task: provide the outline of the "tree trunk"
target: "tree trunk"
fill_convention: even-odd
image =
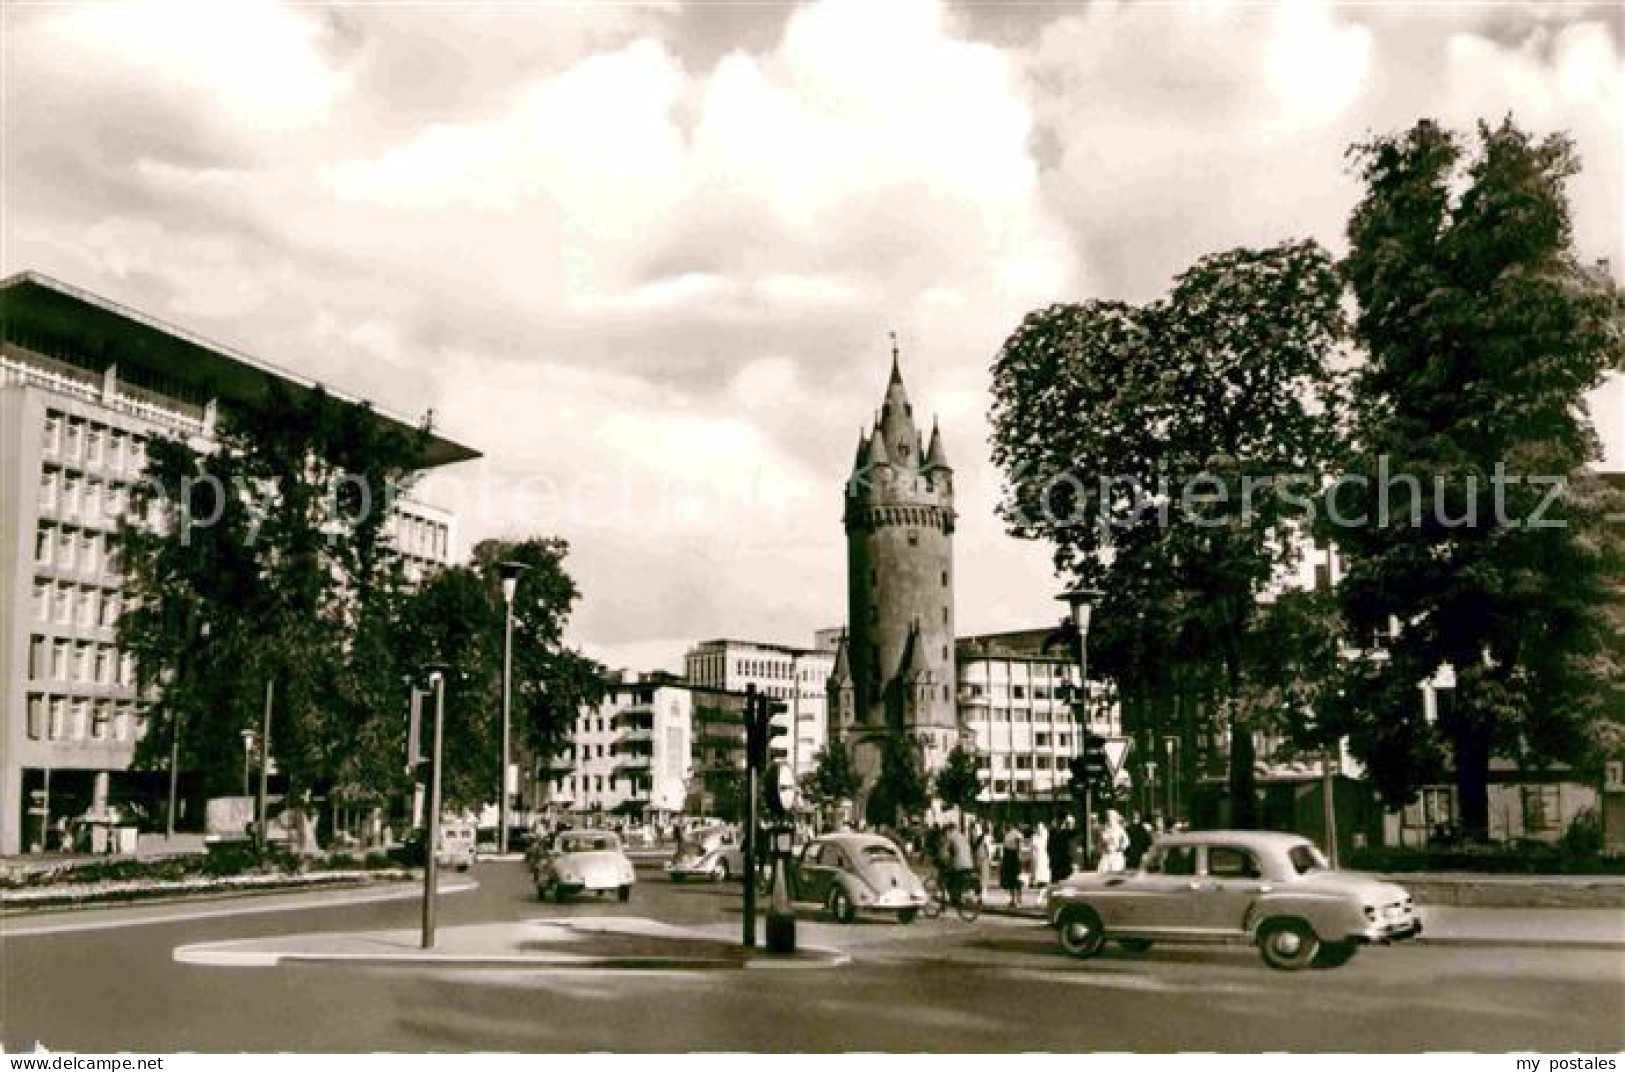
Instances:
[[[1454,757],[1455,777],[1462,838],[1470,843],[1488,841],[1489,831],[1488,796],[1487,790],[1490,753],[1489,735],[1485,728],[1465,719],[1456,729],[1454,736]]]
[[[1250,724],[1241,717],[1242,674],[1240,649],[1233,635],[1227,639],[1225,652],[1227,695],[1226,711],[1230,744],[1228,788],[1231,808],[1229,826],[1235,829],[1253,829],[1258,824],[1255,772],[1255,745]]]

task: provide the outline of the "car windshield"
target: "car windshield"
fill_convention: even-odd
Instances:
[[[897,863],[901,861],[895,849],[889,846],[876,844],[864,847],[863,856],[866,861],[878,863]]]
[[[1330,870],[1330,864],[1316,847],[1306,842],[1293,847],[1288,853],[1288,858],[1296,873],[1300,875],[1319,870]]]
[[[618,848],[615,837],[609,834],[591,834],[589,835],[568,835],[560,839],[559,851],[567,853],[614,850]]]

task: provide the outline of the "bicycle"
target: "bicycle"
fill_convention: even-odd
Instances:
[[[962,921],[969,923],[979,918],[983,904],[983,893],[980,882],[973,876],[968,876],[959,889],[951,892],[944,889],[940,874],[933,874],[924,881],[927,902],[922,909],[928,919],[934,919],[941,915],[951,904]]]

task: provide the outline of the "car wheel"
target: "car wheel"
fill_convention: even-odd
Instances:
[[[726,861],[719,861],[717,865],[711,873],[711,878],[714,883],[721,883],[726,882],[729,877],[729,869]]]
[[[623,903],[629,902],[632,894],[632,885],[622,885],[617,892],[618,900]]]
[[[1061,946],[1068,954],[1083,959],[1095,957],[1105,945],[1105,932],[1101,921],[1095,910],[1085,905],[1070,906],[1062,912],[1057,921]]]
[[[899,922],[906,925],[914,922],[918,915],[918,909],[914,908],[910,908],[900,910],[898,916]]]
[[[1358,950],[1358,945],[1353,942],[1322,942],[1318,956],[1314,962],[1317,968],[1331,969],[1343,966],[1353,958]]]
[[[855,918],[855,908],[851,899],[842,888],[837,887],[831,891],[825,904],[831,916],[838,922],[844,924],[851,924]]]
[[[1259,931],[1259,943],[1261,954],[1266,964],[1277,970],[1290,971],[1300,970],[1311,965],[1319,952],[1321,944],[1312,927],[1302,920],[1285,919],[1267,922]]]
[[[1130,954],[1139,955],[1143,954],[1150,950],[1153,944],[1150,940],[1134,938],[1123,938],[1118,940],[1120,947]]]

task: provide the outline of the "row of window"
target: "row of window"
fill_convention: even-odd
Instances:
[[[34,558],[37,565],[65,572],[77,572],[84,575],[117,577],[122,567],[116,535],[42,521],[37,529]]]
[[[143,475],[147,462],[146,437],[92,421],[70,416],[55,410],[48,410],[43,429],[43,451],[46,457],[101,468],[134,478]]]
[[[147,724],[142,712],[132,704],[34,694],[29,697],[27,726],[29,739],[56,741],[99,741],[128,742],[140,739],[146,732]]]
[[[31,638],[29,668],[29,676],[34,680],[89,685],[133,687],[136,681],[134,656],[112,645],[56,639],[36,635]]]
[[[76,585],[70,582],[56,582],[37,580],[33,586],[33,619],[40,624],[53,623],[84,628],[114,628],[122,608],[122,594],[115,590],[104,590],[98,587]]]
[[[1048,712],[1036,711],[1026,708],[1009,709],[1000,707],[994,708],[987,714],[977,713],[968,720],[973,725],[984,725],[989,722],[1000,723],[1034,723],[1041,724],[1047,722],[1063,724],[1071,724],[1076,721],[1071,711],[1064,708]]]
[[[41,471],[37,501],[41,511],[69,519],[80,519],[95,523],[115,523],[123,518],[130,502],[129,485],[116,481],[104,481],[81,476],[70,471],[47,467]],[[149,506],[148,523],[156,523],[160,516],[160,503],[155,500]]]
[[[978,682],[967,682],[962,687],[964,695],[970,699],[987,698],[1024,700],[1029,698],[1029,687],[1022,685],[1012,685],[1007,688],[1003,683],[990,687]],[[1076,698],[1076,690],[1070,682],[1058,684],[1052,689],[1046,685],[1032,685],[1030,699],[1040,700],[1051,699],[1069,701]]]
[[[986,773],[993,769],[1025,771],[1034,770],[1047,771],[1051,770],[1066,771],[1070,752],[1057,755],[999,754],[991,757],[983,756],[979,758],[979,766],[982,772]]]
[[[405,555],[444,561],[450,558],[449,539],[449,526],[439,523],[398,513],[394,521],[392,534],[396,550]]]
[[[567,789],[573,793],[583,793],[588,792],[605,793],[606,777],[601,775],[558,776],[554,781],[554,792],[563,793]],[[607,778],[608,792],[617,793],[621,791],[621,785],[625,781],[627,792],[633,794],[647,794],[651,788],[651,781],[647,778],[634,777],[622,778],[611,776]]]

